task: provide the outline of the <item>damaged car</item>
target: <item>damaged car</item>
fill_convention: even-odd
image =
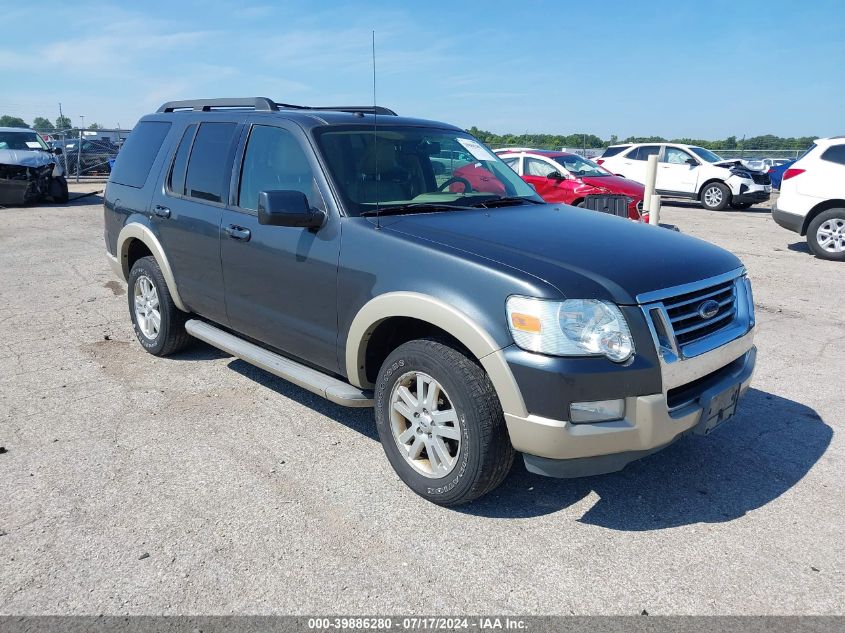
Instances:
[[[62,153],[61,148],[51,149],[35,130],[24,128],[12,128],[0,127],[0,205],[24,205],[48,198],[57,203],[64,203],[68,201],[68,185],[64,175],[64,170],[56,157]]]
[[[698,200],[705,209],[722,211],[728,207],[738,210],[744,210],[756,204],[768,201],[771,194],[771,181],[767,173],[752,169],[740,159],[724,159],[705,148],[675,143],[640,143],[614,145],[607,148],[595,162],[615,174],[645,184],[648,157],[654,155],[658,157],[655,192],[666,197]]]

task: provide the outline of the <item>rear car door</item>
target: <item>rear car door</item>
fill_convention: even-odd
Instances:
[[[617,174],[645,185],[648,157],[651,155],[659,155],[661,147],[660,145],[641,145],[630,150],[623,156],[620,162],[618,170],[615,170]]]
[[[689,153],[679,147],[665,146],[658,168],[655,188],[660,192],[673,193],[679,193],[691,195],[696,192],[696,185],[700,168],[700,162]]]
[[[173,271],[182,300],[190,310],[219,323],[227,324],[220,253],[221,220],[230,182],[234,151],[242,126],[232,121],[204,121],[190,124],[186,128],[171,160],[164,184],[157,191],[152,202],[152,218]]]
[[[223,234],[221,250],[225,282],[227,311],[232,328],[295,357],[331,371],[337,371],[337,277],[341,230],[339,215],[327,209],[328,188],[308,142],[301,130],[293,124],[275,119],[271,122],[256,121],[237,155],[242,156],[237,187],[233,190],[230,208],[223,212]],[[327,212],[327,220],[319,230],[259,224],[256,209],[260,191],[295,190],[305,194],[311,206]]]

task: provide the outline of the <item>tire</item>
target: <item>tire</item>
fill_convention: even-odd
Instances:
[[[754,204],[749,202],[741,202],[743,203],[735,202],[731,202],[730,205],[732,209],[739,210],[744,210],[749,208]]]
[[[184,327],[189,315],[175,306],[158,263],[151,255],[138,259],[133,265],[128,278],[128,301],[131,318],[137,338],[146,351],[157,356],[165,356],[183,349],[191,340]],[[142,299],[149,304],[149,318],[142,320],[140,314],[145,312],[146,305],[140,305],[136,311],[136,294],[138,299]],[[158,316],[158,329],[154,328],[156,312]]]
[[[809,224],[807,232],[807,240],[809,248],[818,258],[835,261],[845,261],[845,208],[834,208],[823,212],[815,217]]]
[[[403,344],[390,354],[380,369],[375,389],[375,416],[378,432],[388,460],[402,481],[417,494],[438,505],[452,506],[470,502],[498,487],[509,473],[515,454],[509,439],[501,406],[493,386],[484,370],[462,351],[436,339],[420,339]],[[414,397],[420,380],[424,382],[423,393],[431,398],[427,403]],[[408,389],[411,403],[401,396],[402,387]],[[429,450],[436,454],[433,460],[427,459]],[[409,455],[415,452],[420,456],[415,460]],[[404,407],[407,417],[398,411]]]
[[[67,203],[69,200],[69,192],[67,180],[62,176],[53,179],[50,185],[50,195],[54,203],[63,204]]]
[[[718,182],[710,182],[701,190],[700,199],[702,205],[705,209],[719,211],[723,210],[730,204],[732,195],[730,190],[724,183]]]

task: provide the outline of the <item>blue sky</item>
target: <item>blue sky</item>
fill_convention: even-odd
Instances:
[[[371,32],[375,28],[379,102],[405,114],[500,132],[596,133],[601,136],[651,135],[714,138],[771,133],[785,136],[845,134],[845,3],[819,0],[801,2],[776,0],[605,2],[466,1],[462,2],[310,2],[150,1],[131,3],[0,0],[5,27],[0,46],[0,114],[56,119],[59,100],[72,121],[127,126],[168,99],[260,95],[300,104],[360,104],[372,101]]]

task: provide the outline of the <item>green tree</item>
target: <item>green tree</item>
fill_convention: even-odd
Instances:
[[[104,129],[102,128],[104,127],[97,123],[91,123],[88,127],[87,129],[91,130],[95,130]]]
[[[69,129],[73,127],[72,121],[69,117],[62,115],[57,118],[55,124],[55,129],[60,131]]]
[[[55,130],[53,123],[48,119],[41,117],[36,117],[33,121],[32,128],[39,132],[46,133],[51,132]]]
[[[0,127],[21,127],[28,128],[29,126],[22,118],[8,115],[0,116]]]

